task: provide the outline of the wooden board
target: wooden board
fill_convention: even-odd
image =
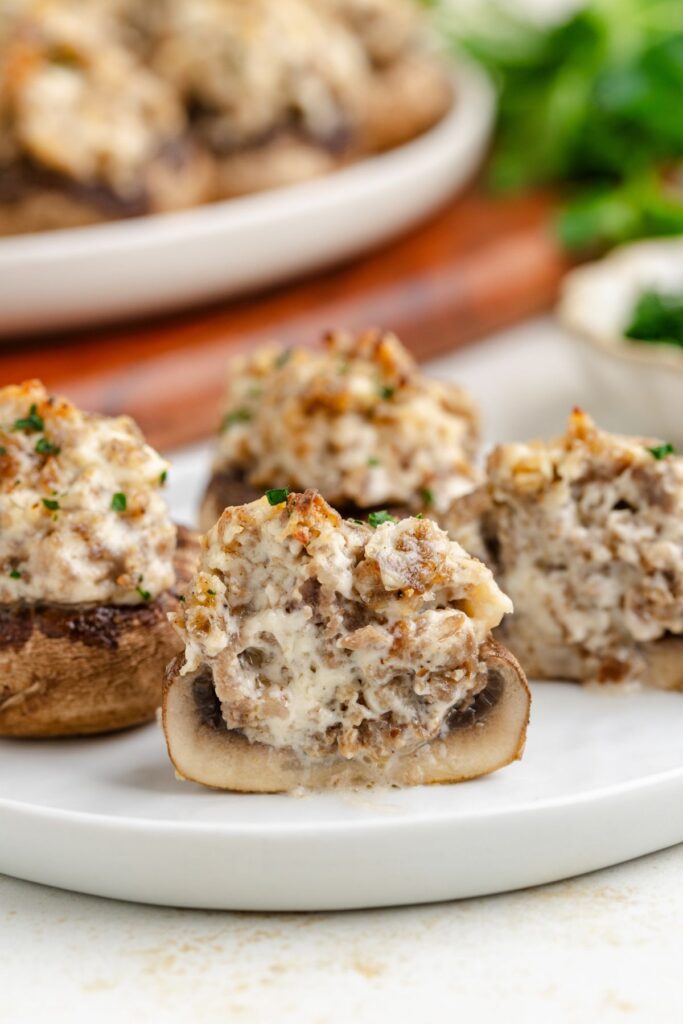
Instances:
[[[16,341],[0,350],[0,384],[38,377],[83,407],[112,414],[124,411],[135,417],[153,445],[166,449],[199,439],[213,431],[218,421],[229,356],[273,339],[289,344],[313,344],[330,327],[359,328],[372,325],[394,329],[420,359],[432,358],[551,305],[567,263],[549,226],[553,208],[550,198],[538,196],[502,201],[475,190],[450,204],[427,224],[383,248],[350,264],[259,296],[146,323],[57,337]]]

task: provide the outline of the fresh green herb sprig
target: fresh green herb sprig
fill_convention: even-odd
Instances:
[[[56,499],[52,499],[42,498],[42,503],[46,509],[52,511],[56,511],[60,509],[60,502]]]
[[[670,455],[677,454],[677,451],[674,445],[670,443],[664,443],[664,444],[652,447],[648,447],[647,450],[658,462]]]
[[[267,499],[270,506],[275,506],[285,502],[290,492],[288,488],[273,488],[275,489],[270,489],[265,492],[265,496]]]
[[[125,493],[121,492],[116,492],[113,496],[111,502],[111,509],[116,512],[124,512],[127,508],[127,497]]]
[[[683,186],[676,183],[675,167],[683,163],[683,122],[680,97],[683,93],[683,6],[676,0],[590,0],[558,23],[540,26],[512,13],[502,0],[484,5],[484,18],[469,21],[446,0],[431,2],[440,31],[456,45],[465,47],[489,71],[497,86],[499,97],[495,142],[488,176],[490,184],[497,190],[519,191],[538,186],[561,186],[568,198],[556,224],[562,242],[572,250],[594,250],[641,237],[683,233]]]
[[[61,448],[48,440],[47,438],[43,436],[36,442],[35,449],[36,453],[48,456],[56,456],[60,454]]]
[[[38,413],[36,403],[30,406],[29,414],[25,417],[17,419],[14,423],[12,429],[14,431],[22,431],[27,433],[42,432],[44,429],[44,420]]]
[[[373,529],[385,523],[390,523],[394,524],[398,522],[398,519],[385,510],[382,510],[377,512],[371,512],[368,516],[368,520],[369,524]]]

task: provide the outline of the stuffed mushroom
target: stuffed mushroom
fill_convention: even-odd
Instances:
[[[472,399],[461,387],[424,377],[394,334],[369,329],[356,336],[338,331],[326,337],[324,350],[267,348],[231,366],[227,398],[211,480],[200,513],[201,529],[208,530],[228,505],[242,504],[263,495],[264,489],[285,486],[293,490],[316,489],[345,516],[360,517],[382,509],[401,515],[422,511],[436,518],[447,511],[455,498],[475,488],[481,478],[473,460],[478,444],[478,415]]]
[[[76,3],[72,0],[32,1],[9,10],[0,41],[0,234],[10,234],[70,227],[186,207],[210,198],[213,188],[213,163],[190,141],[185,113],[172,88],[142,64],[118,38],[115,25],[101,5]]]
[[[174,85],[190,111],[194,131],[217,160],[217,195],[230,196],[300,181],[328,172],[363,154],[399,144],[436,123],[452,103],[451,80],[437,58],[427,48],[424,17],[410,0],[375,0],[371,3],[290,0],[168,0],[156,6],[161,28],[151,20],[150,62],[164,80]]]
[[[41,737],[103,732],[151,720],[160,704],[162,673],[179,646],[166,617],[176,607],[176,588],[189,580],[198,548],[186,530],[177,535],[160,492],[166,478],[167,464],[144,440],[134,423],[126,417],[110,418],[81,412],[64,399],[49,396],[38,380],[0,390],[0,735]]]
[[[489,455],[486,486],[454,504],[450,517],[450,531],[471,551],[486,559],[515,605],[515,615],[506,621],[497,635],[517,655],[529,676],[603,683],[637,682],[661,688],[683,690],[683,460],[670,445],[655,440],[611,434],[600,430],[584,412],[574,411],[565,435],[553,441],[500,445]]]
[[[468,555],[428,518],[408,518],[398,522],[386,514],[372,515],[370,525],[343,519],[318,493],[309,490],[299,495],[273,490],[256,502],[228,509],[204,539],[199,568],[174,619],[186,649],[170,665],[164,690],[163,721],[170,756],[179,775],[212,787],[254,792],[376,784],[408,785],[458,781],[497,770],[521,755],[529,711],[529,692],[523,672],[511,654],[491,640],[490,632],[512,608],[485,565]]]

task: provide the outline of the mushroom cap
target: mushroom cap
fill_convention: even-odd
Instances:
[[[246,792],[283,792],[302,786],[314,789],[383,785],[404,786],[465,781],[497,770],[522,756],[529,717],[530,693],[523,671],[511,653],[490,639],[482,646],[481,657],[489,669],[489,682],[467,711],[451,718],[446,734],[413,750],[395,755],[382,766],[339,757],[302,762],[290,748],[276,748],[248,741],[242,733],[227,730],[220,716],[220,707],[203,705],[206,690],[194,688],[201,680],[197,674],[181,676],[182,654],[169,667],[163,693],[162,718],[169,754],[179,777],[218,789]]]
[[[99,733],[121,729],[152,720],[161,701],[161,686],[164,669],[181,645],[166,616],[177,605],[177,590],[191,578],[198,553],[198,540],[190,531],[179,527],[175,563],[177,587],[144,606],[11,604],[0,606],[0,736],[38,738]]]

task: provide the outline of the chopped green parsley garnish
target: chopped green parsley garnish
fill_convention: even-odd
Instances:
[[[378,393],[381,398],[385,400],[391,399],[395,393],[395,388],[392,386],[382,386],[378,389]]]
[[[56,455],[60,454],[61,448],[51,442],[45,437],[41,437],[37,442],[35,447],[35,451],[40,454],[47,455]]]
[[[661,445],[653,447],[648,447],[647,449],[656,460],[662,460],[667,456],[673,454],[677,454],[677,450],[672,443],[666,443]]]
[[[11,570],[9,574],[10,578],[15,579],[20,579],[22,575],[16,568]]]
[[[425,504],[429,505],[433,504],[434,500],[434,496],[432,491],[428,488],[423,488],[420,492],[421,497]]]
[[[220,430],[223,432],[236,424],[242,422],[248,422],[251,418],[251,412],[245,408],[239,408],[230,412],[226,413],[222,420]]]
[[[42,418],[38,413],[36,404],[31,404],[28,417],[17,419],[14,424],[12,429],[15,431],[40,432],[44,430],[44,422]]]
[[[7,450],[4,446],[0,446],[0,456],[3,456],[7,454]]]
[[[292,355],[292,349],[288,348],[278,355],[275,361],[276,368],[281,368],[287,364],[290,359]]]
[[[47,509],[51,511],[55,511],[59,510],[60,506],[59,501],[55,499],[49,499],[43,498],[42,503]]]
[[[151,593],[139,585],[135,588],[140,597],[144,602],[150,601],[151,597]]]
[[[216,592],[214,590],[210,589],[208,589],[207,592],[210,596],[216,596]]]
[[[126,511],[127,506],[127,498],[125,493],[117,492],[112,496],[111,507],[113,511],[120,512]]]
[[[422,512],[418,513],[413,517],[416,519],[424,519],[424,516]]]
[[[360,526],[364,526],[365,524],[361,520],[353,518],[352,517],[349,521],[355,524]]]
[[[266,491],[265,495],[270,505],[275,506],[284,502],[285,502],[290,492],[288,488],[278,488],[274,489],[270,489]]]
[[[160,475],[159,478],[159,483],[163,486],[166,482],[168,474],[167,470],[163,470]]]
[[[384,523],[398,523],[397,519],[385,510],[383,510],[376,512],[371,512],[368,517],[368,521],[371,527],[375,528]]]
[[[372,456],[368,458],[367,462],[368,466],[377,466],[381,464],[380,459],[375,456]]]

